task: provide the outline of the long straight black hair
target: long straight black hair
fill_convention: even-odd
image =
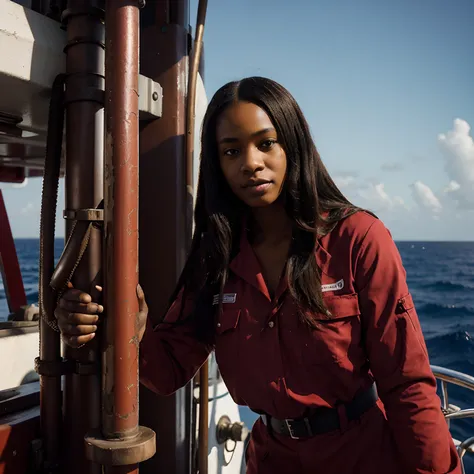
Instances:
[[[220,168],[216,134],[217,122],[221,114],[230,104],[240,101],[253,103],[265,111],[276,129],[278,140],[287,156],[287,174],[283,191],[286,212],[293,222],[293,237],[287,264],[289,290],[299,306],[301,317],[307,324],[314,327],[316,318],[307,315],[312,313],[326,315],[321,290],[321,273],[316,262],[315,253],[318,237],[330,232],[340,220],[359,210],[346,199],[329,175],[313,142],[308,124],[297,102],[284,87],[272,80],[260,77],[252,77],[226,84],[216,92],[209,105],[202,125],[200,168],[196,203],[194,216],[195,228],[188,258],[171,300],[175,300],[182,289],[185,296],[193,295],[194,309],[190,317],[194,320],[198,334],[204,340],[212,341],[215,315],[212,304],[213,295],[222,293],[229,276],[229,263],[238,252],[243,218],[248,209],[232,192]]]

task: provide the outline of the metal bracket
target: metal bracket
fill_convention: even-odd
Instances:
[[[159,118],[162,116],[163,90],[160,84],[147,77],[140,74],[139,77],[138,87],[139,97],[139,116],[140,120],[149,120]]]
[[[37,375],[55,377],[74,373],[80,375],[94,375],[100,373],[100,367],[98,363],[82,363],[77,361],[65,359],[60,359],[56,361],[43,361],[38,356],[35,360],[35,371],[39,374]]]
[[[35,361],[35,370],[38,375],[50,377],[56,377],[71,373],[74,371],[74,365],[73,361],[67,361],[63,359],[59,359],[54,361],[49,361],[41,360],[40,357],[36,357],[34,363]]]
[[[76,220],[93,222],[98,221],[104,221],[104,213],[103,209],[97,209],[91,208],[93,209],[81,209],[73,210],[67,209],[63,211],[63,218],[69,220]]]

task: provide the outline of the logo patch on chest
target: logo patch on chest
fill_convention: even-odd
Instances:
[[[236,302],[237,293],[224,293],[222,296],[222,303],[225,304],[231,304]],[[218,305],[219,303],[219,294],[215,294],[213,298],[213,305]]]
[[[321,287],[321,291],[323,292],[334,291],[340,290],[344,288],[344,280],[342,279],[335,283],[322,285]]]

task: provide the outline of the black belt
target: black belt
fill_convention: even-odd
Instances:
[[[280,420],[267,415],[261,415],[262,422],[277,434],[290,437],[294,439],[308,438],[318,434],[322,434],[339,429],[341,428],[339,412],[338,408],[319,408],[314,413],[307,417],[295,419],[288,419]],[[378,399],[377,391],[374,383],[370,388],[357,394],[351,402],[342,404],[344,410],[348,421],[353,421],[358,419],[366,412],[375,405]]]

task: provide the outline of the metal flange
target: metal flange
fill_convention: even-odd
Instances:
[[[156,452],[156,436],[154,431],[147,427],[139,426],[137,435],[132,438],[123,440],[117,439],[109,440],[105,439],[100,431],[94,431],[87,434],[84,439],[85,443],[85,453],[88,460],[107,466],[123,466],[137,464],[145,461],[151,458]]]

